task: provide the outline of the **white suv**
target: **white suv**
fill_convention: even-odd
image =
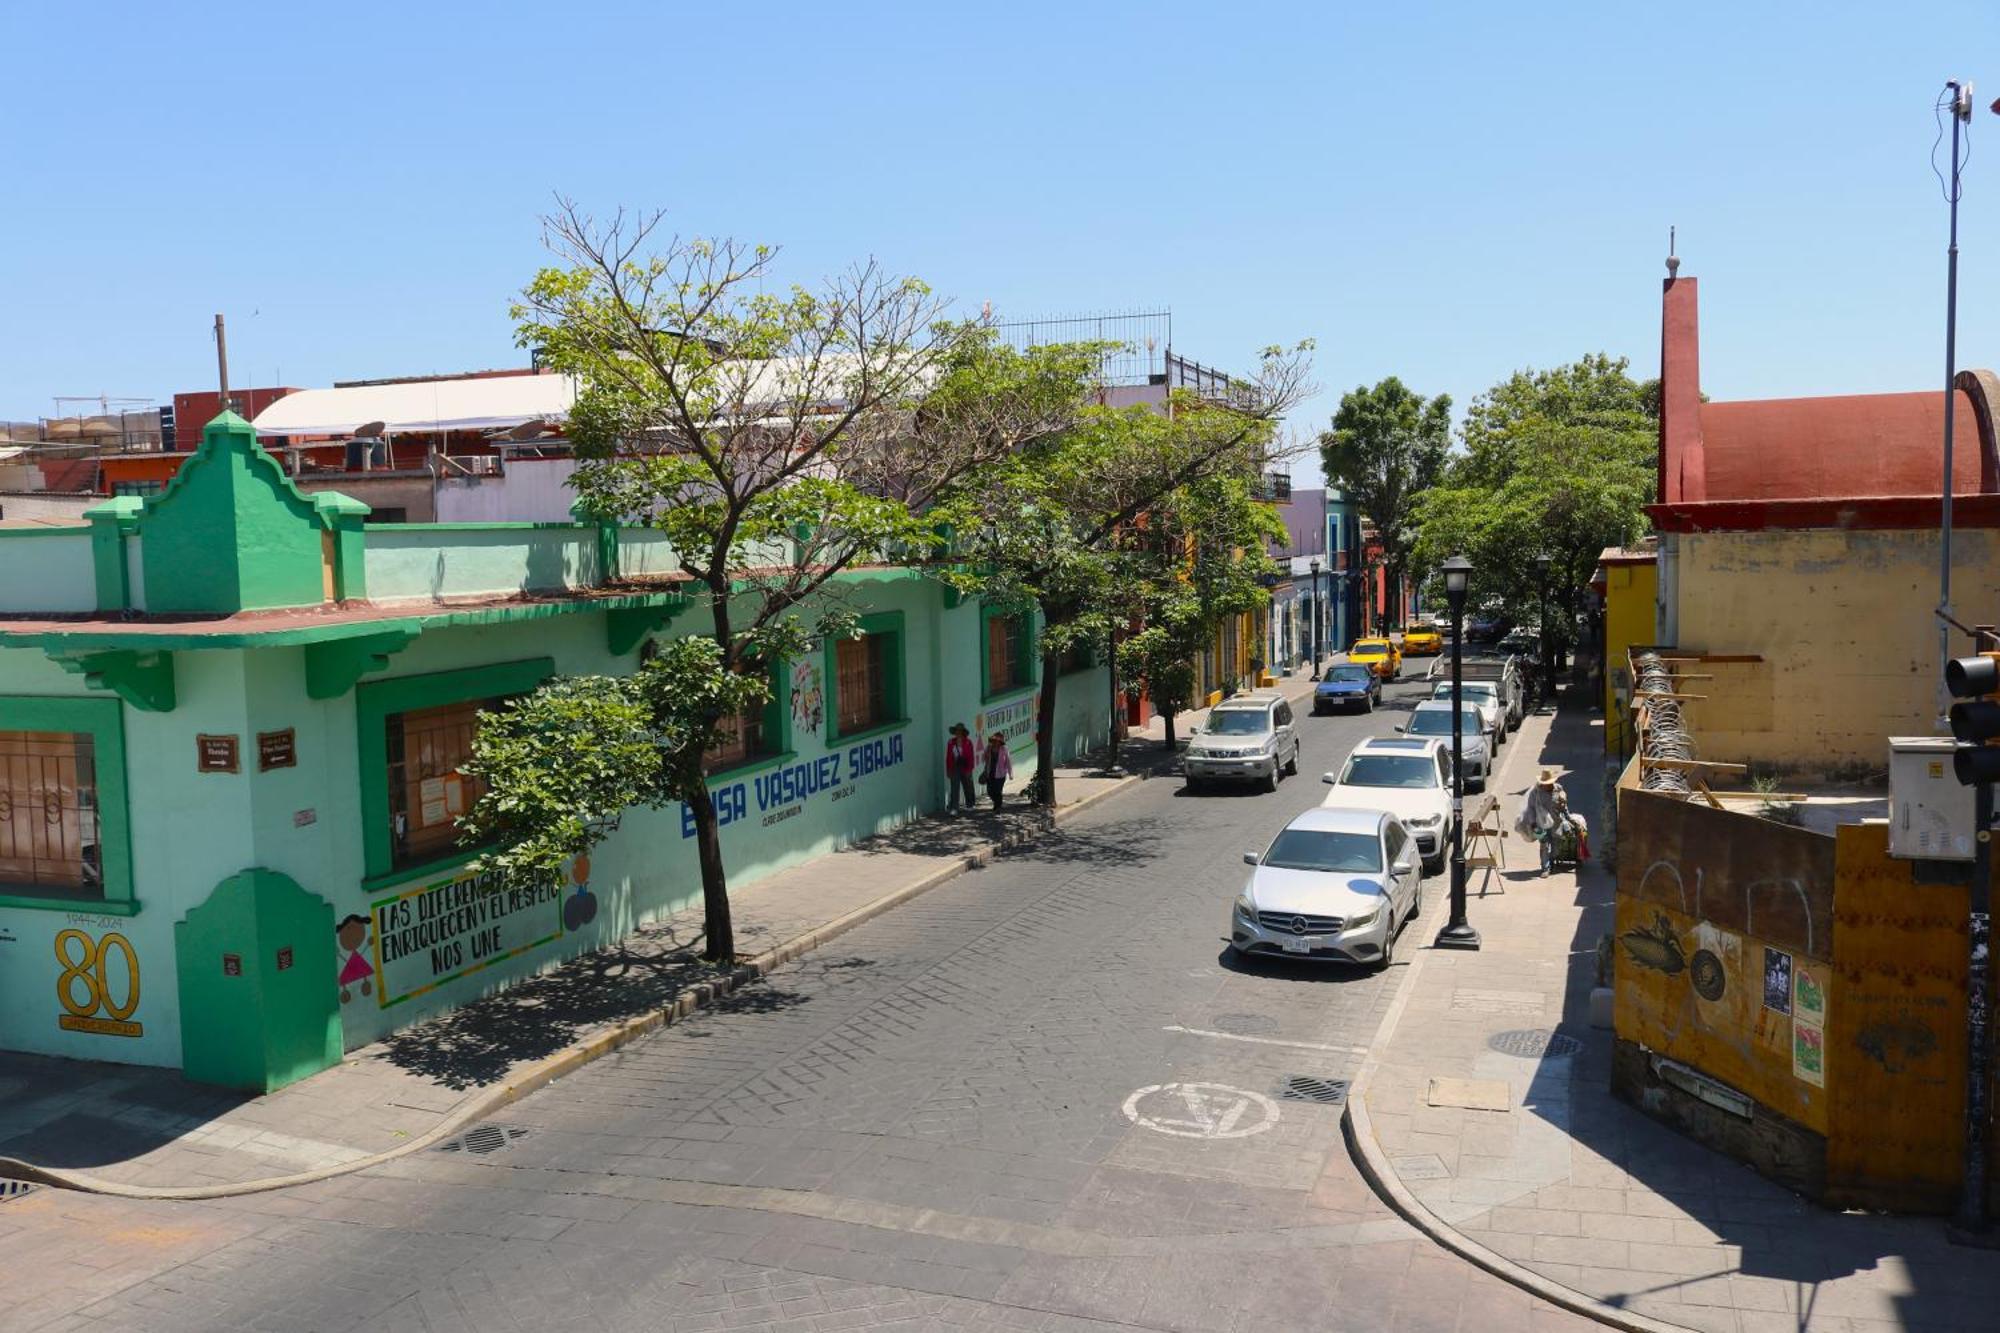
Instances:
[[[1191,789],[1209,781],[1254,781],[1275,792],[1282,775],[1298,773],[1300,746],[1290,702],[1276,694],[1252,694],[1233,696],[1212,708],[1204,725],[1194,729],[1182,764],[1186,782]]]
[[[1427,874],[1435,874],[1442,868],[1450,839],[1452,810],[1451,754],[1448,740],[1409,736],[1366,739],[1354,749],[1340,772],[1323,774],[1323,781],[1332,787],[1321,804],[1325,807],[1380,810],[1396,816],[1415,838]]]

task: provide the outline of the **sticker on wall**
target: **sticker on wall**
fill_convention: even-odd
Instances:
[[[1793,959],[1789,953],[1767,946],[1764,952],[1764,1007],[1782,1014],[1792,1013]]]
[[[790,681],[791,718],[796,729],[815,734],[824,726],[824,699],[821,668],[817,662],[801,659],[793,663]]]
[[[372,993],[375,968],[369,960],[370,923],[368,918],[357,914],[349,914],[336,925],[336,941],[340,965],[338,970],[339,998],[342,1004],[349,1003],[356,993],[365,996]]]
[[[1824,1030],[1795,1020],[1793,1034],[1793,1070],[1795,1077],[1815,1087],[1824,1087]]]
[[[64,1012],[58,1017],[59,1028],[68,1031],[133,1038],[143,1036],[143,1025],[131,1019],[141,1000],[140,966],[136,952],[125,936],[114,931],[95,938],[79,929],[66,929],[55,935],[54,952],[61,969],[56,983],[57,997]]]
[[[1689,970],[1692,987],[1698,999],[1705,1002],[1703,1013],[1713,1021],[1740,1010],[1740,994],[1731,994],[1732,986],[1740,987],[1741,969],[1741,938],[1708,922],[1699,922],[1694,929],[1694,951],[1689,960]]]
[[[377,1004],[386,1009],[558,939],[564,934],[564,888],[558,881],[534,885],[503,885],[498,871],[466,871],[450,879],[414,886],[372,903]]]

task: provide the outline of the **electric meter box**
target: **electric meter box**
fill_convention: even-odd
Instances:
[[[1969,861],[1973,860],[1974,789],[1958,782],[1953,770],[1954,741],[1947,737],[1889,738],[1889,855],[1896,858]]]

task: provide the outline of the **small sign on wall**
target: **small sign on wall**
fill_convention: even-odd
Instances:
[[[297,763],[295,729],[287,728],[279,731],[260,732],[257,738],[259,771],[295,767]]]
[[[233,953],[224,953],[222,957],[222,972],[227,977],[240,977],[242,973],[242,960],[240,955]]]
[[[198,773],[225,773],[234,774],[239,772],[239,737],[233,734],[197,734]]]

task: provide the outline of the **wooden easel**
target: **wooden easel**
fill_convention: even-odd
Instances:
[[[1480,897],[1486,896],[1488,884],[1495,880],[1494,871],[1506,869],[1504,840],[1507,834],[1499,818],[1499,803],[1496,796],[1489,794],[1482,798],[1465,830],[1467,840],[1465,862],[1467,869],[1482,868],[1487,872],[1481,884]],[[1504,880],[1500,880],[1500,894],[1505,895]]]

